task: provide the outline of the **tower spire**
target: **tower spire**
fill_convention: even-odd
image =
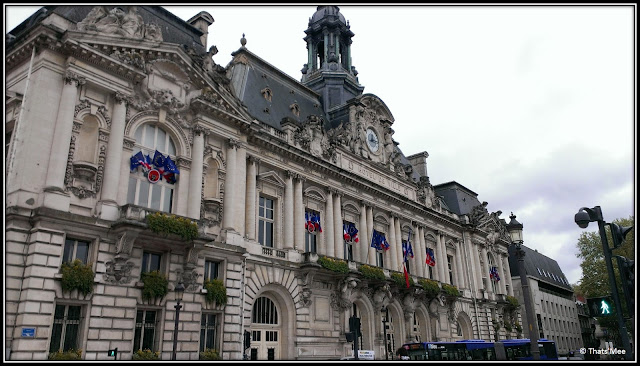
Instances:
[[[308,61],[301,70],[302,76],[301,82],[313,90],[321,94],[325,111],[339,105],[356,96],[362,94],[364,87],[358,83],[356,68],[352,65],[351,52],[352,38],[354,34],[345,18],[340,12],[338,6],[318,6],[317,10],[309,20],[308,28],[305,32],[308,54]]]

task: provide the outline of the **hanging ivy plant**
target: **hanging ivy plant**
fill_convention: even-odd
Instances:
[[[70,291],[76,289],[85,296],[93,291],[94,277],[94,273],[91,268],[91,264],[84,265],[78,258],[71,263],[63,263],[61,267],[62,278],[61,283],[63,291]]]
[[[440,287],[436,281],[429,279],[420,279],[419,282],[420,286],[424,289],[426,297],[432,299],[430,298],[435,298],[440,292]]]
[[[195,240],[198,236],[198,227],[196,223],[186,218],[181,217],[177,217],[174,215],[170,215],[160,212],[154,213],[146,216],[146,221],[149,227],[154,233],[166,235],[171,234],[175,234],[186,240]]]
[[[447,284],[445,283],[446,284],[442,284],[442,289],[446,296],[457,297],[461,296],[460,295],[459,291],[456,286]]]
[[[506,296],[507,306],[506,304],[506,309],[507,311],[511,311],[515,310],[520,306],[517,298],[516,298],[512,296]]]
[[[522,327],[518,321],[516,321],[514,325],[514,327],[517,333],[520,334],[522,333]]]
[[[382,269],[377,267],[374,267],[367,265],[362,264],[359,268],[359,270],[365,278],[377,280],[382,281],[384,281],[386,278]]]
[[[406,282],[405,278],[403,274],[393,272],[390,276],[391,278],[398,286],[406,288]],[[409,282],[410,286],[415,286],[415,282],[411,276],[409,276]]]
[[[219,305],[226,305],[227,301],[227,291],[224,285],[222,280],[218,279],[212,280],[205,280],[203,286],[207,291],[205,298],[207,302],[212,303],[214,302]]]
[[[331,271],[345,274],[349,272],[348,263],[342,260],[336,260],[327,257],[321,256],[317,262],[323,267]]]
[[[166,276],[162,274],[158,271],[153,271],[151,272],[146,272],[142,274],[141,279],[144,285],[142,292],[142,298],[145,299],[161,298],[165,296],[168,292],[168,280]]]

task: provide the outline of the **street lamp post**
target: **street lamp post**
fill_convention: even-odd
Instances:
[[[602,212],[600,206],[596,206],[592,208],[582,207],[575,216],[574,220],[578,226],[584,229],[588,226],[590,222],[597,222],[603,248],[603,252],[608,273],[612,295],[616,309],[617,317],[621,338],[625,352],[625,360],[633,360],[632,350],[628,336],[624,320],[613,268],[611,260],[611,250],[609,247],[605,227],[607,224],[603,219]]]
[[[540,353],[538,345],[538,336],[539,332],[535,316],[535,309],[530,291],[528,279],[524,263],[525,252],[522,248],[523,240],[523,225],[516,220],[516,216],[511,212],[510,218],[511,220],[507,226],[512,242],[515,248],[515,252],[518,262],[518,272],[520,276],[522,290],[524,298],[524,302],[527,322],[529,327],[529,336],[532,356],[533,360],[540,360]]]
[[[178,333],[178,326],[180,309],[183,307],[180,303],[183,297],[184,291],[184,286],[182,282],[179,282],[175,289],[175,293],[177,304],[173,307],[176,309],[175,316],[175,323],[173,335],[173,343],[172,360],[176,360],[177,341]]]

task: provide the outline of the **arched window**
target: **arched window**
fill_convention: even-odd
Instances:
[[[146,175],[141,172],[142,168],[138,166],[130,175],[127,202],[133,204],[165,212],[171,212],[173,204],[174,184],[168,183],[164,178],[156,183],[150,183]],[[146,124],[139,127],[136,131],[134,136],[136,140],[134,154],[139,150],[144,155],[149,155],[152,159],[156,150],[164,155],[175,159],[176,149],[171,137],[161,128],[153,124]]]
[[[252,317],[250,354],[249,358],[252,360],[275,360],[279,358],[280,351],[279,338],[280,331],[279,324],[279,316],[276,304],[269,298],[264,296],[256,299],[252,311]]]

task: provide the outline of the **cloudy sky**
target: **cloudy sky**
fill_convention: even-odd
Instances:
[[[433,184],[455,181],[477,193],[479,201],[487,201],[489,212],[500,211],[505,220],[512,211],[524,226],[525,244],[556,260],[572,284],[582,277],[575,243],[583,231],[574,222],[574,215],[582,207],[601,206],[605,221],[628,217],[635,214],[635,174],[634,55],[634,7],[626,6],[345,6],[339,8],[353,30],[352,59],[365,93],[375,94],[385,102],[394,116],[394,138],[406,156],[428,151],[428,174]],[[216,45],[219,51],[213,61],[225,67],[231,59],[231,53],[240,47],[240,38],[245,34],[248,49],[295,79],[300,80],[302,67],[308,57],[303,33],[317,7],[306,6],[164,6],[184,21],[201,11],[208,11],[216,21],[209,29],[209,46]],[[11,30],[39,7],[9,7],[5,8],[5,31]],[[597,231],[597,225],[593,222],[586,230]]]

